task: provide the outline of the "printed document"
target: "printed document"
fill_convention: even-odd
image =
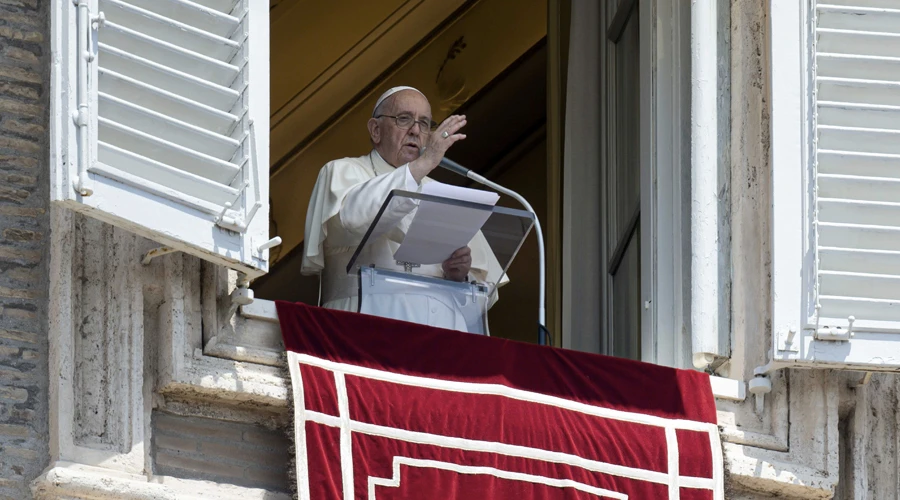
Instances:
[[[418,264],[439,264],[448,258],[457,249],[467,246],[491,215],[491,209],[498,201],[499,193],[454,186],[434,181],[423,184],[421,193],[429,195],[475,203],[483,206],[479,208],[464,207],[422,200],[419,205],[406,233],[402,243],[393,256],[397,261]]]

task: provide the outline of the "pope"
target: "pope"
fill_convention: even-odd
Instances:
[[[465,115],[451,115],[438,126],[432,121],[431,106],[423,93],[412,87],[402,86],[389,89],[379,97],[367,126],[373,148],[367,155],[331,161],[321,169],[310,200],[306,218],[302,274],[320,274],[321,303],[323,307],[356,312],[359,308],[358,276],[347,273],[346,266],[391,190],[418,192],[452,145],[467,137],[461,130],[467,124]],[[453,298],[437,293],[393,293],[369,296],[365,300],[373,300],[379,315],[444,328],[467,331],[466,323]],[[480,231],[468,246],[458,249],[442,263],[414,268],[416,274],[456,281],[475,281],[500,286],[508,281],[506,276],[498,283],[502,269]],[[396,227],[366,245],[367,260],[380,268],[401,271],[405,269],[391,257],[402,242],[405,216],[415,207],[411,204],[405,210],[401,204],[396,213],[381,216],[396,218]],[[491,304],[497,300],[496,291],[491,297]]]

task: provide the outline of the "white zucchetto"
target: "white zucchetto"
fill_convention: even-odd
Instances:
[[[386,99],[400,91],[407,90],[411,90],[416,92],[420,94],[425,97],[424,93],[413,87],[407,86],[398,86],[389,89],[382,94],[377,101],[373,109],[373,118],[376,113],[378,108]]]

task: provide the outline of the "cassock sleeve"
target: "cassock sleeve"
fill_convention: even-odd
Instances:
[[[324,241],[328,235],[327,222],[337,216],[345,233],[339,236],[341,246],[358,245],[390,191],[398,189],[418,192],[420,188],[406,165],[386,174],[370,177],[364,166],[356,162],[345,160],[337,160],[328,163],[321,169],[309,203],[305,228],[303,261],[301,272],[305,274],[319,274],[324,267]],[[395,210],[383,217],[399,220],[415,207],[413,203],[398,205]]]

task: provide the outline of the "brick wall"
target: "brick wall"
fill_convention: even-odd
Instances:
[[[0,0],[0,499],[30,498],[28,483],[48,465],[48,393],[46,314],[48,287],[47,275],[49,210],[48,149],[47,135],[49,79],[49,0]]]
[[[242,486],[263,488],[275,491],[289,491],[288,471],[291,456],[289,439],[283,431],[267,429],[261,426],[236,423],[204,418],[175,416],[155,410],[152,415],[152,452],[155,474],[191,479],[202,479]]]

